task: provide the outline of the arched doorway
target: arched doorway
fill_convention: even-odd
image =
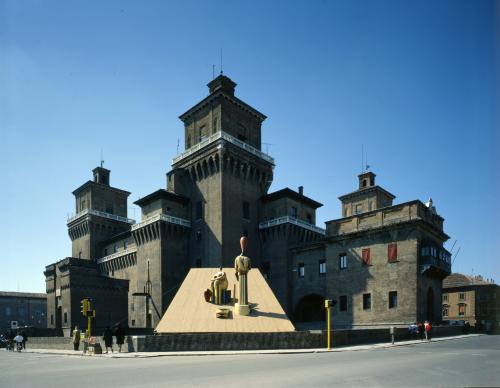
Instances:
[[[296,322],[305,322],[324,321],[325,319],[324,297],[320,295],[316,294],[311,294],[303,297],[296,305],[294,317]]]
[[[434,322],[434,292],[432,288],[433,287],[429,287],[427,294],[427,315],[426,319],[430,321],[430,322]]]

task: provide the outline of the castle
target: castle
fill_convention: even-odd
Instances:
[[[127,218],[128,191],[111,186],[110,171],[101,165],[93,170],[93,178],[74,190],[76,215],[67,221],[68,232],[72,242],[72,256],[45,267],[48,327],[68,329],[76,325],[85,326],[85,319],[80,312],[80,300],[91,296],[97,313],[95,324],[99,327],[120,322],[130,328],[155,328],[190,268],[197,267],[231,267],[235,256],[239,253],[239,237],[246,234],[250,242],[247,253],[266,279],[288,315],[296,321],[316,321],[324,319],[323,299],[337,300],[333,313],[335,326],[402,324],[424,319],[439,320],[441,316],[441,281],[451,271],[450,254],[442,247],[448,237],[443,230],[443,218],[438,215],[432,203],[424,204],[418,200],[393,205],[394,195],[375,184],[375,174],[369,170],[359,174],[359,189],[340,197],[343,218],[326,222],[326,229],[316,226],[316,211],[322,204],[304,195],[302,186],[296,191],[286,188],[268,194],[273,178],[274,159],[261,150],[261,129],[266,116],[235,96],[235,83],[222,73],[208,84],[209,95],[180,116],[184,124],[185,151],[172,159],[172,170],[166,174],[166,187],[133,202],[141,208],[141,222]]]

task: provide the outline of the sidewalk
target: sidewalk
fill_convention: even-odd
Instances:
[[[311,349],[287,349],[265,350],[220,351],[196,351],[174,352],[125,352],[119,353],[116,351],[112,353],[97,355],[90,355],[84,354],[80,351],[52,349],[26,349],[21,353],[32,353],[56,355],[63,355],[77,357],[82,357],[121,358],[144,358],[155,357],[178,356],[198,356],[221,355],[234,355],[265,354],[288,354],[311,353],[319,353],[367,350],[396,347],[397,346],[420,345],[428,344],[430,342],[417,340],[397,341],[393,346],[390,342],[373,344],[336,347],[329,350],[325,348]],[[468,334],[448,337],[433,338],[431,342],[435,342],[453,340],[474,337],[484,335],[482,334]]]

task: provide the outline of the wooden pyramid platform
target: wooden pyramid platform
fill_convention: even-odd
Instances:
[[[165,333],[215,333],[290,332],[296,330],[288,318],[268,284],[258,269],[252,269],[248,274],[248,287],[249,303],[252,307],[251,315],[245,316],[234,314],[232,305],[219,306],[205,301],[203,293],[210,285],[210,281],[213,275],[218,272],[219,268],[193,268],[189,272],[180,288],[155,330],[158,334]],[[235,283],[238,294],[238,286],[233,268],[224,268],[229,284],[228,289],[233,293]],[[228,319],[216,318],[216,310],[221,307],[231,309]]]

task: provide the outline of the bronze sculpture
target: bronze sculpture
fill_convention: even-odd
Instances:
[[[250,307],[248,303],[248,295],[247,274],[251,268],[251,261],[249,257],[243,255],[246,248],[248,241],[246,235],[240,238],[241,254],[235,258],[234,264],[236,273],[235,274],[239,284],[239,294],[238,303],[235,303],[235,313],[241,315],[248,315],[250,312]]]

